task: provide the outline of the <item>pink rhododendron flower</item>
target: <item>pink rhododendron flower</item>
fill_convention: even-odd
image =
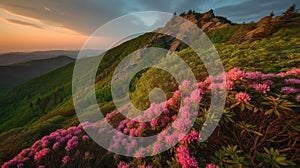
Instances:
[[[300,68],[295,68],[297,69],[293,69],[286,72],[287,75],[296,75],[294,76],[300,75]]]
[[[74,148],[78,145],[78,137],[77,136],[73,136],[67,143],[67,146],[65,148],[66,151],[69,151]]]
[[[226,78],[228,78],[228,80],[232,80],[234,81],[238,80],[242,80],[244,75],[244,73],[238,68],[234,68],[232,69],[226,73]]]
[[[24,164],[23,163],[19,163],[17,166],[17,168],[23,168],[24,166]]]
[[[173,95],[173,98],[180,98],[181,96],[181,94],[179,90],[176,90]]]
[[[267,91],[270,91],[270,86],[269,86],[266,84],[262,84],[254,83],[253,86],[255,90],[261,93],[266,94]]]
[[[62,159],[62,163],[65,164],[69,162],[70,158],[70,156],[66,155],[68,156],[66,156]]]
[[[179,87],[179,90],[183,90],[188,88],[191,84],[191,82],[186,80],[185,79]]]
[[[236,105],[237,104],[238,104],[250,101],[251,100],[250,95],[246,94],[248,93],[241,92],[239,94],[238,92],[235,96],[235,97],[237,101]]]
[[[211,164],[207,164],[206,167],[207,168],[221,168],[217,165]]]
[[[251,79],[262,80],[263,76],[262,78],[263,74],[263,73],[259,71],[254,71],[256,72],[247,72],[243,74],[243,77],[246,78]]]
[[[60,144],[61,143],[57,142],[55,144],[54,142],[52,149],[56,149],[59,148]]]
[[[288,94],[297,93],[298,91],[298,89],[292,87],[284,86],[286,87],[282,87],[280,92],[284,94]]]
[[[292,84],[292,85],[296,84],[300,84],[300,79],[288,78],[290,79],[285,79],[285,82],[288,84]]]
[[[35,154],[34,159],[37,161],[39,161],[44,157],[50,152],[50,149],[49,148],[45,148]]]
[[[179,131],[186,131],[186,128],[189,128],[191,125],[192,124],[190,120],[188,119],[184,119],[181,118],[177,119],[175,122],[174,120],[173,127]]]
[[[85,141],[89,139],[89,136],[85,135],[82,137],[83,142],[84,141]]]
[[[129,165],[127,163],[123,162],[119,162],[118,167],[119,168],[129,168]]]
[[[176,102],[173,98],[170,98],[167,102],[168,105],[173,106],[177,103]]]
[[[157,142],[153,144],[153,149],[152,149],[154,153],[160,153],[162,149],[161,144],[158,142]]]
[[[114,154],[113,158],[116,159],[120,158],[119,157],[119,155],[118,154]]]
[[[299,103],[300,101],[300,92],[298,95],[297,93],[296,99]]]
[[[199,134],[196,130],[192,130],[189,134],[185,135],[184,137],[181,141],[181,143],[185,144],[189,144],[195,141],[200,140],[200,138]]]
[[[177,163],[181,164],[183,168],[191,168],[198,167],[198,163],[195,158],[190,156],[189,153],[188,148],[186,146],[182,145],[178,147],[176,151],[177,153],[175,155]]]
[[[226,89],[229,90],[233,90],[234,86],[234,82],[230,80],[226,80]]]
[[[262,83],[265,84],[269,86],[273,85],[274,82],[271,80],[267,80]]]

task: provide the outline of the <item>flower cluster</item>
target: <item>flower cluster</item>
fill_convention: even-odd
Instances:
[[[182,168],[191,168],[198,167],[198,163],[194,157],[190,156],[188,148],[184,145],[182,145],[178,147],[176,151],[177,153],[175,154],[176,158],[178,164],[181,164]]]
[[[284,80],[284,84],[295,85],[299,84],[299,79],[292,78],[293,75],[300,75],[300,69],[294,69],[289,71],[276,74],[265,74],[261,72],[242,72],[239,68],[234,68],[228,72],[217,77],[207,77],[204,82],[193,84],[188,81],[184,81],[174,93],[172,97],[166,101],[158,104],[152,103],[142,116],[134,116],[132,120],[124,117],[120,119],[121,114],[130,114],[131,110],[129,104],[125,105],[120,109],[107,114],[104,120],[96,123],[85,122],[67,129],[60,129],[44,137],[37,141],[29,148],[23,150],[11,160],[3,164],[1,168],[16,167],[24,167],[28,161],[32,161],[42,168],[42,162],[50,153],[59,152],[62,154],[58,160],[63,164],[68,164],[73,161],[75,157],[82,154],[84,159],[90,158],[92,154],[88,151],[78,151],[83,149],[78,147],[82,144],[88,144],[90,137],[84,133],[83,129],[91,129],[96,130],[100,135],[108,130],[101,125],[105,122],[112,122],[117,117],[119,122],[116,128],[118,135],[112,136],[110,143],[110,149],[118,149],[122,148],[129,153],[134,153],[136,158],[141,159],[147,154],[151,153],[160,153],[168,145],[175,146],[176,150],[175,159],[178,164],[185,168],[197,167],[198,165],[196,158],[190,155],[189,145],[197,141],[201,140],[199,132],[195,128],[188,130],[193,124],[192,118],[198,117],[198,111],[194,110],[195,105],[199,105],[207,92],[212,90],[223,89],[232,90],[237,87],[238,93],[235,96],[236,105],[246,103],[251,100],[250,94],[251,90],[246,92],[242,90],[238,90],[241,86],[235,85],[247,80],[249,82],[245,86],[252,86],[257,92],[265,94],[273,88],[273,83],[272,78],[278,78],[283,80],[282,77],[289,77]],[[139,148],[139,141],[133,138],[147,135],[147,132],[162,132],[157,137],[157,141],[149,148]],[[298,87],[285,86],[281,88],[281,93],[286,94],[291,94],[296,93],[295,99],[300,102],[300,95]],[[127,168],[133,163],[128,163],[121,161],[122,157],[114,154],[114,158],[119,161],[117,168]],[[147,168],[151,168],[154,166],[141,162],[134,167]],[[219,168],[219,166],[207,163],[206,168]],[[175,128],[173,132],[164,131],[171,127]],[[139,122],[145,119],[150,122]],[[126,138],[119,135],[128,135]],[[186,132],[186,135],[179,132]],[[224,82],[223,77],[227,77]]]
[[[83,134],[83,126],[88,127],[94,127],[94,125],[89,123],[83,123],[79,125],[71,127],[67,129],[60,129],[50,134],[43,137],[39,140],[36,141],[30,148],[26,148],[11,160],[5,163],[0,167],[3,168],[8,168],[13,166],[14,165],[18,165],[16,166],[21,168],[21,167],[25,166],[28,161],[32,161],[33,160],[37,162],[38,166],[42,168],[45,165],[41,165],[43,158],[47,157],[50,153],[56,152],[60,149],[64,149],[65,153],[69,152],[75,148],[76,148],[79,143],[80,143],[79,136],[81,137],[82,141],[86,141],[90,138],[88,136]],[[61,163],[64,164],[68,163],[71,159],[71,156],[67,155],[65,155],[65,156],[61,158]],[[78,155],[78,150],[75,155],[74,156]]]
[[[296,84],[300,84],[300,79],[290,78],[289,79],[285,79],[285,82],[288,84],[295,85]]]
[[[242,92],[238,93],[235,95],[235,97],[237,101],[236,105],[237,104],[244,103],[250,101],[251,99],[249,94]]]
[[[286,87],[282,87],[280,92],[284,94],[289,94],[296,93],[300,90],[293,87],[284,86]]]
[[[267,91],[270,91],[270,86],[265,83],[262,84],[258,83],[254,83],[253,86],[255,90],[261,93],[266,94]]]

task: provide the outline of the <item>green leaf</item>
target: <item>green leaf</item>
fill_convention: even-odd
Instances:
[[[274,110],[272,109],[270,109],[266,111],[265,114],[266,115],[273,113]]]
[[[280,162],[286,160],[286,157],[280,156],[281,157],[277,157],[275,160],[278,162]]]
[[[274,109],[274,114],[278,116],[280,115],[279,111],[276,109]]]

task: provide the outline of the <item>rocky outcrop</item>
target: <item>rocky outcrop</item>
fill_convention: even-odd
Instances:
[[[179,15],[181,17],[190,21],[199,27],[202,31],[207,32],[209,32],[215,29],[217,29],[227,27],[231,25],[231,21],[223,17],[217,16],[216,17],[213,11],[213,10],[203,13],[198,13],[194,11],[191,10],[186,13],[183,13]],[[145,47],[151,46],[151,45],[155,44],[159,44],[159,45],[169,49],[172,52],[184,47],[185,47],[185,44],[184,44],[178,40],[179,38],[169,37],[165,35],[158,34],[158,35],[153,38],[149,43],[147,43]],[[179,31],[171,28],[173,28],[177,24],[176,28],[179,24],[179,29],[182,31],[190,31],[191,27],[187,24],[181,23],[177,23],[179,22],[175,17],[169,21],[164,27],[159,30],[161,32],[165,32],[169,33],[173,31]],[[176,35],[180,37],[181,34]]]
[[[249,41],[257,40],[268,37],[279,29],[285,26],[286,23],[295,16],[297,15],[295,5],[292,5],[289,9],[280,16],[274,17],[274,13],[272,12],[271,11],[270,15],[263,18],[259,21],[256,24],[255,28],[247,33],[246,38],[246,40],[251,40]]]
[[[186,15],[185,13],[179,15],[182,17],[192,22],[198,26],[199,28],[205,32],[208,32],[213,30],[214,29],[223,28],[228,26],[232,23],[229,20],[223,17],[221,17],[215,16],[213,10],[210,10],[210,11],[203,13],[197,13],[193,11],[189,11]]]

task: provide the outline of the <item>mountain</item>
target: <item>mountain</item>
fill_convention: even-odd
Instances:
[[[65,66],[23,83],[4,94],[0,98],[0,163],[10,159],[24,148],[29,147],[37,140],[57,129],[79,124],[75,112],[72,97],[72,76],[74,63],[70,63]],[[225,69],[240,68],[244,71],[261,71],[267,73],[277,73],[299,67],[300,63],[299,33],[300,21],[300,16],[298,13],[287,19],[288,23],[283,25],[270,34],[260,39],[251,40],[246,38],[246,34],[261,25],[257,23],[239,24],[231,24],[226,18],[214,16],[213,11],[210,11],[205,14],[197,14],[194,12],[184,14],[184,16],[203,28],[214,44],[220,55]],[[207,75],[205,66],[201,62],[192,50],[168,37],[153,33],[148,33],[125,42],[107,51],[103,59],[98,68],[96,79],[96,95],[99,106],[105,115],[115,109],[110,91],[110,82],[115,69],[122,59],[132,52],[144,47],[157,46],[167,48],[172,48],[191,68],[198,80],[204,80]],[[148,99],[148,92],[155,87],[160,87],[168,92],[166,94],[168,99],[177,87],[176,83],[170,78],[162,78],[161,74],[167,74],[155,68],[150,68],[143,71],[135,76],[132,81],[130,88],[130,95],[137,106],[144,108],[149,104]],[[94,58],[89,58],[85,61],[93,61]]]
[[[2,79],[0,83],[0,93],[2,93],[24,82],[33,78],[54,70],[58,68],[66,65],[74,61],[74,59],[70,57],[64,56],[60,56],[52,58],[37,60],[35,60],[23,63],[16,64],[4,66],[0,66],[0,78]]]
[[[203,13],[199,13],[191,10],[186,13],[183,13],[178,16],[185,18],[195,24],[202,30],[205,32],[209,32],[215,29],[224,28],[229,26],[232,25],[232,22],[226,18],[224,17],[219,16],[215,16],[214,11],[212,10],[208,10],[210,11]]]
[[[52,58],[60,56],[66,56],[76,59],[77,56],[79,52],[78,50],[71,51],[61,50],[53,50],[51,51],[45,51],[25,52],[14,52],[2,54],[0,56],[0,66],[10,65],[20,63],[29,61],[34,60],[45,59]],[[99,52],[96,50],[83,50],[82,52],[86,54],[84,55],[90,56],[94,56]]]

